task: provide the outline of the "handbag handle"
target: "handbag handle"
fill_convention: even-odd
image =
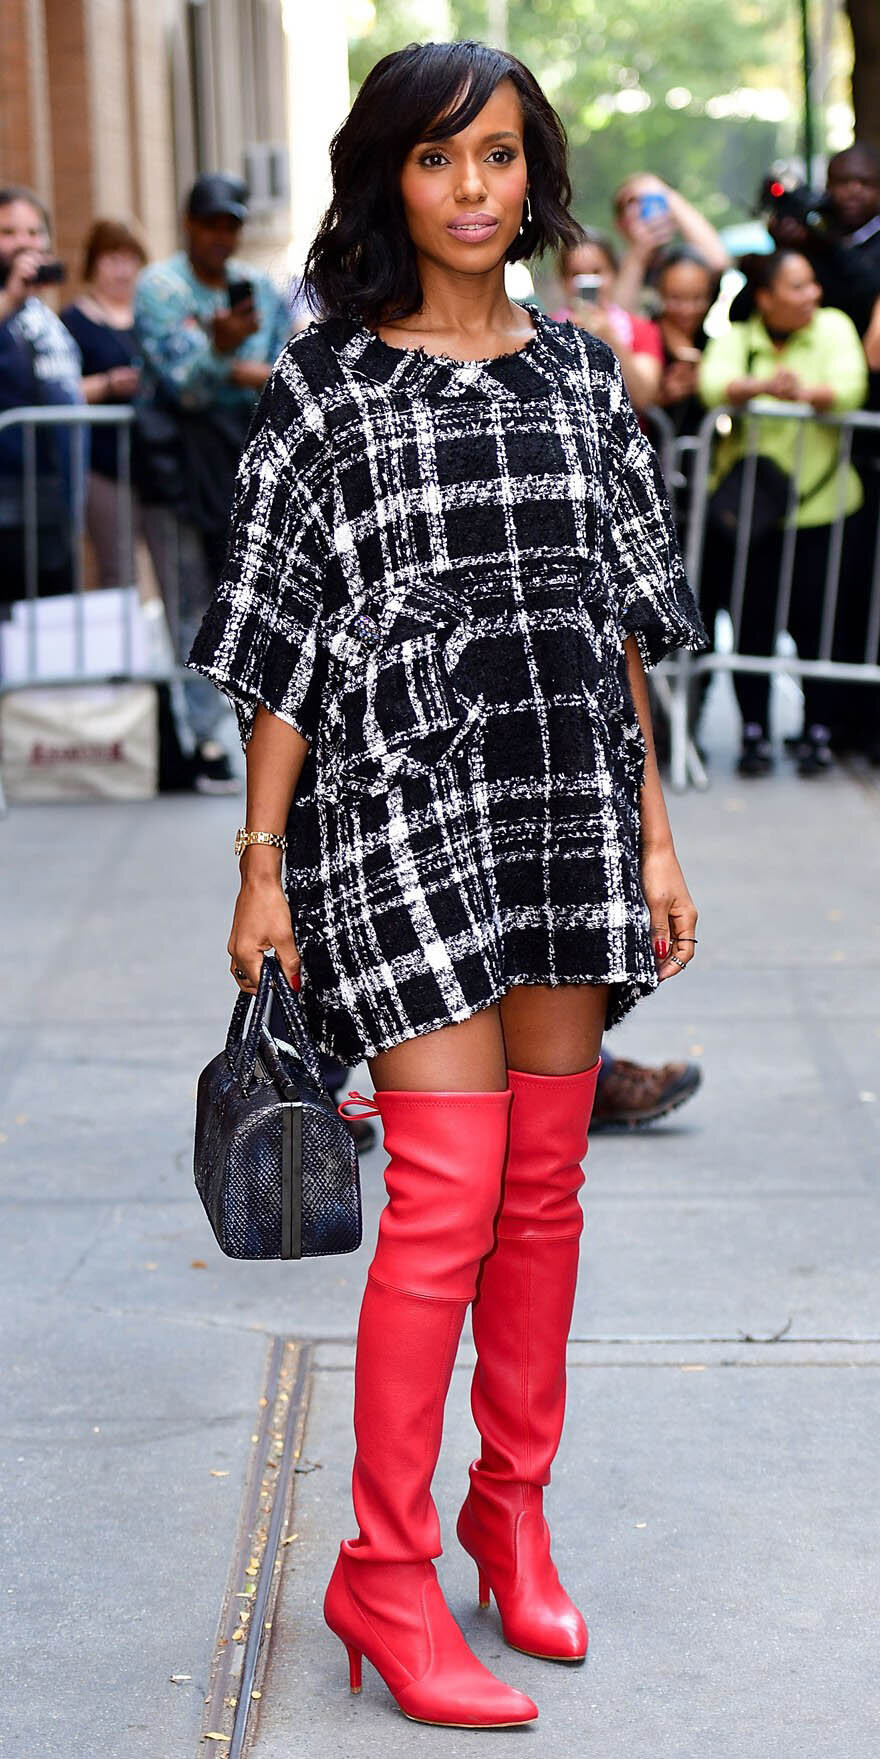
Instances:
[[[292,1036],[293,1045],[308,1075],[321,1091],[324,1087],[318,1053],[310,1034],[300,996],[294,991],[277,959],[274,949],[264,955],[263,969],[269,966],[269,981]]]
[[[306,1072],[320,1091],[323,1085],[317,1053],[310,1037],[302,1006],[278,962],[274,949],[265,951],[255,998],[251,998],[243,991],[237,997],[228,1031],[225,1050],[228,1063],[237,1076],[244,1091],[248,1091],[253,1078],[256,1061],[262,1041],[271,1039],[268,1022],[273,996],[277,997],[296,1052]],[[246,1032],[245,1025],[252,999],[253,1006]]]

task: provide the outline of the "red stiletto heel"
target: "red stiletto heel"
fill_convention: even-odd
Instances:
[[[346,1644],[349,1662],[350,1689],[353,1694],[361,1693],[362,1688],[362,1655],[352,1644]]]
[[[478,1594],[479,1606],[486,1609],[490,1604],[490,1594],[488,1582],[483,1572],[478,1565]]]

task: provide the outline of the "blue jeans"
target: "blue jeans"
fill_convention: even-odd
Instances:
[[[201,533],[193,523],[179,517],[172,508],[149,504],[143,508],[144,535],[161,589],[178,664],[184,666],[214,590],[215,582],[209,566]],[[186,673],[178,697],[182,702],[186,725],[181,731],[191,744],[199,744],[214,738],[225,713],[224,698],[209,680],[194,673]]]

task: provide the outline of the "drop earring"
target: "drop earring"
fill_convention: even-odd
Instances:
[[[523,218],[519,230],[519,235],[523,236],[527,226],[531,226],[532,222],[532,214],[528,194],[524,197]]]

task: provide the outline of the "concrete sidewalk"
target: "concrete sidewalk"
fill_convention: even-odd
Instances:
[[[551,1494],[559,1565],[591,1618],[592,1652],[585,1670],[555,1669],[504,1649],[494,1612],[477,1614],[474,1573],[452,1533],[474,1439],[467,1403],[467,1345],[454,1380],[437,1491],[448,1547],[439,1567],[453,1607],[482,1658],[541,1703],[535,1729],[493,1736],[493,1751],[552,1757],[586,1746],[604,1758],[874,1759],[880,1717],[874,1635],[880,1604],[876,1461],[880,1424],[880,1295],[878,1291],[880,1091],[880,793],[870,779],[733,781],[718,769],[711,793],[672,802],[681,855],[702,912],[699,961],[616,1034],[617,1049],[651,1061],[688,1053],[705,1059],[704,1092],[664,1129],[596,1140],[589,1159],[585,1250],[571,1350],[570,1419]],[[16,809],[2,825],[0,1131],[2,1160],[3,1498],[10,1754],[58,1759],[74,1750],[113,1759],[194,1755],[270,1337],[317,1338],[306,1445],[252,1756],[357,1755],[380,1740],[387,1755],[471,1750],[477,1735],[416,1728],[403,1720],[369,1667],[361,1699],[349,1698],[344,1650],[320,1622],[320,1600],[340,1536],[348,1532],[352,1339],[381,1193],[381,1151],[364,1159],[368,1245],[354,1258],[288,1267],[235,1265],[218,1254],[190,1184],[192,1093],[197,1071],[220,1046],[232,998],[225,949],[235,874],[229,846],[239,803],[166,799],[145,807]]]

